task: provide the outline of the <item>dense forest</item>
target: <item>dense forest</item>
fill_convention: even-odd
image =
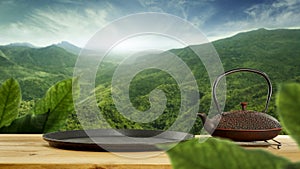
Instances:
[[[257,69],[263,71],[268,74],[273,84],[273,92],[276,92],[279,84],[288,81],[300,82],[300,30],[287,30],[283,29],[273,30],[259,29],[252,31],[238,34],[232,37],[216,41],[212,43],[219,55],[225,70],[243,67]],[[48,89],[59,81],[72,77],[73,73],[73,69],[76,62],[77,56],[74,52],[79,50],[74,49],[71,51],[63,45],[53,45],[42,48],[36,48],[31,46],[13,45],[0,46],[0,84],[3,84],[5,80],[12,78],[16,79],[20,86],[22,96],[22,100],[18,112],[18,118],[22,118],[35,111],[42,110],[38,105],[42,105],[41,102],[45,103],[45,94]],[[111,82],[113,74],[118,65],[118,60],[107,58],[99,67],[96,79],[97,86],[95,92],[98,106],[106,120],[113,128],[167,129],[173,124],[177,117],[180,107],[180,92],[179,87],[174,78],[165,72],[155,69],[148,69],[141,72],[134,77],[130,85],[130,101],[135,108],[140,111],[145,111],[150,108],[149,97],[149,93],[156,88],[164,91],[167,99],[165,111],[156,119],[149,123],[140,123],[129,120],[120,114],[117,110],[112,99]],[[267,86],[263,78],[253,74],[245,73],[232,74],[226,78],[227,88],[227,95],[225,107],[225,111],[240,109],[239,103],[245,101],[249,103],[248,109],[262,111],[265,103],[267,91]],[[180,57],[188,66],[192,71],[199,87],[199,93],[200,97],[199,106],[199,112],[208,112],[210,107],[211,97],[211,89],[210,82],[205,67],[199,63],[199,59],[191,49],[190,47],[179,49],[174,49],[169,51]],[[75,111],[68,109],[64,122],[60,127],[56,126],[53,130],[63,130],[80,129],[81,127]],[[100,121],[94,121],[93,113],[87,111],[86,116],[92,121],[79,121],[85,126],[92,128],[104,128],[108,125]],[[273,94],[268,113],[277,118],[275,103],[275,97]],[[202,125],[198,119],[194,126],[190,132],[195,133],[199,132]],[[182,128],[192,119],[185,118]],[[6,129],[2,129],[2,132],[9,131],[13,132],[13,130]],[[42,132],[47,132],[52,130],[36,130]],[[48,112],[45,108],[43,113]],[[152,118],[150,114],[147,118]]]

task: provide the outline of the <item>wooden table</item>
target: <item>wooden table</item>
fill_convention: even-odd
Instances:
[[[106,152],[90,152],[66,150],[56,149],[48,146],[48,143],[43,140],[41,135],[37,134],[28,134],[24,135],[14,134],[0,134],[0,168],[15,168],[38,169],[63,168],[88,169],[135,169],[166,168],[171,169],[170,161],[165,153],[161,152],[156,152],[122,153],[117,154]],[[282,146],[279,150],[273,147],[262,148],[272,153],[283,156],[293,161],[300,161],[300,151],[298,148],[296,143],[288,136],[281,135],[276,138],[277,140],[282,142]]]

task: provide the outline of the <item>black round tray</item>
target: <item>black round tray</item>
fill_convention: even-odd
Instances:
[[[159,151],[157,144],[167,144],[176,143],[190,139],[194,137],[192,134],[182,132],[172,131],[148,130],[117,129],[94,129],[92,130],[78,130],[58,132],[48,133],[43,135],[43,139],[47,141],[50,146],[62,149],[80,150],[89,151],[105,151],[126,152],[149,151]]]

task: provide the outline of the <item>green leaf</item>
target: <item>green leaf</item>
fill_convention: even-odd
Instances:
[[[47,112],[46,114],[42,114],[36,115],[28,114],[18,118],[13,121],[10,126],[0,128],[0,133],[17,133],[21,134],[28,133],[42,133],[43,131],[44,124],[47,118],[48,114]]]
[[[290,164],[283,169],[300,169],[300,163],[298,162],[296,163],[294,163]]]
[[[11,78],[5,81],[0,88],[0,128],[6,126],[10,125],[13,120],[17,117],[18,113],[18,109],[20,104],[21,98],[21,93],[19,85],[17,81]]]
[[[191,169],[195,168],[204,169],[220,169],[218,168],[227,169],[255,169],[259,168],[268,169],[282,169],[291,163],[285,158],[278,157],[267,152],[262,150],[246,150],[231,142],[226,140],[222,140],[214,138],[208,138],[205,142],[201,143],[198,139],[195,139],[181,143],[176,146],[167,152],[171,159],[172,165],[174,169]]]
[[[60,82],[51,87],[47,92],[44,98],[39,101],[34,108],[34,116],[48,112],[49,116],[44,120],[46,120],[43,127],[43,132],[47,132],[58,131],[65,123],[68,115],[73,111],[74,111],[73,101],[72,88],[72,79],[68,79]],[[74,84],[77,84],[77,80],[74,80]]]
[[[278,93],[276,97],[277,97],[276,103],[278,108],[278,112],[281,123],[283,126],[292,137],[297,141],[298,145],[300,145],[300,93],[300,84],[293,83],[290,83],[286,84],[282,84],[280,88]]]

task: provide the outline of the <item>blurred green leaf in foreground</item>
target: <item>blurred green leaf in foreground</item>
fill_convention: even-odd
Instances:
[[[281,85],[281,86],[278,93],[276,97],[276,103],[278,108],[279,116],[281,123],[283,126],[292,137],[297,141],[299,147],[300,143],[300,84],[294,83],[289,83],[287,84]]]
[[[69,79],[59,82],[50,88],[47,92],[44,98],[38,101],[32,109],[28,113],[18,117],[18,110],[20,102],[20,90],[18,86],[16,81],[9,79],[1,86],[0,91],[1,96],[0,107],[2,110],[2,119],[0,119],[0,133],[42,133],[47,132],[56,131],[60,130],[66,121],[67,117],[74,109],[73,101],[72,88],[76,89],[77,80]],[[3,102],[3,98],[7,98]],[[73,83],[74,86],[72,86],[72,81]],[[1,111],[0,116],[1,118]]]
[[[229,141],[215,138],[208,138],[204,143],[200,143],[198,139],[194,139],[180,144],[168,151],[168,154],[171,159],[172,164],[174,169],[238,169],[283,169],[290,164],[290,161],[284,158],[278,157],[271,154],[265,151],[261,150],[247,150]]]
[[[0,128],[4,126],[6,126],[10,125],[13,120],[18,116],[18,110],[21,100],[21,93],[19,85],[19,83],[15,80],[11,78],[5,81],[0,88]]]

